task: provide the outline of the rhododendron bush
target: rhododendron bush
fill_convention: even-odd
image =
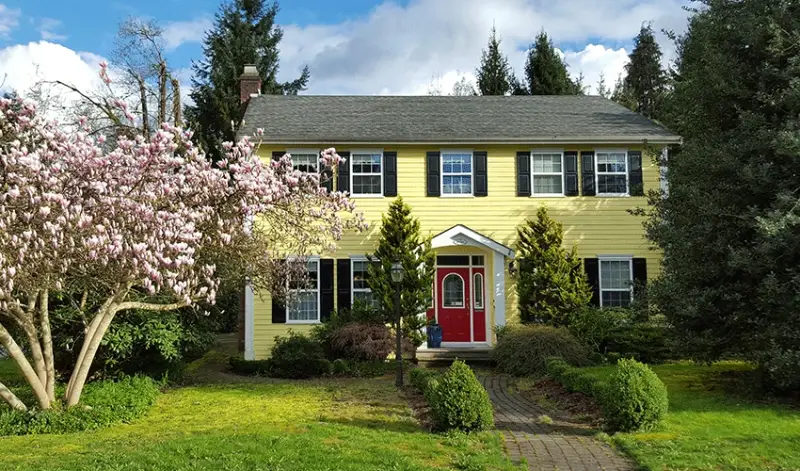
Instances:
[[[158,311],[179,309],[199,301],[213,301],[221,282],[249,282],[256,290],[269,289],[279,294],[286,286],[286,277],[299,275],[303,263],[280,263],[289,254],[296,257],[332,248],[346,230],[363,228],[363,219],[344,194],[323,189],[317,176],[293,171],[290,156],[266,164],[253,155],[254,144],[247,140],[224,144],[226,159],[214,165],[191,143],[189,132],[166,125],[147,139],[118,137],[114,149],[108,150],[102,136],[92,137],[84,128],[68,132],[38,116],[32,104],[4,98],[0,102],[0,342],[22,371],[42,409],[50,408],[56,400],[49,304],[58,293],[79,293],[79,297],[101,300],[85,316],[85,337],[62,399],[69,406],[77,404],[99,344],[115,317],[131,309]],[[0,396],[15,409],[26,410],[26,404],[0,382]],[[321,153],[321,165],[336,166],[340,159],[332,148]]]

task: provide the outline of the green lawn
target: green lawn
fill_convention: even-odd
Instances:
[[[500,437],[492,432],[469,437],[436,435],[423,431],[406,402],[394,389],[391,378],[347,380],[277,381],[215,376],[215,380],[234,381],[227,383],[212,383],[176,388],[166,392],[147,416],[133,424],[77,434],[10,437],[0,437],[0,461],[2,470],[259,470],[280,471],[303,470],[423,470],[428,469],[515,470],[504,454]],[[12,370],[0,360],[0,378]]]
[[[710,367],[687,364],[674,364],[654,366],[654,370],[665,383],[669,389],[670,411],[661,430],[649,433],[619,434],[611,438],[613,442],[626,451],[648,470],[728,470],[733,471],[800,470],[800,410],[773,404],[758,404],[722,391],[720,380],[722,374],[747,370],[746,364],[722,363]],[[601,377],[611,374],[611,366],[586,369]]]

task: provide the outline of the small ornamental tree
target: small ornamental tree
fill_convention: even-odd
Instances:
[[[213,301],[221,282],[249,282],[255,290],[268,289],[279,294],[285,289],[285,277],[301,272],[303,263],[279,264],[287,253],[302,255],[321,249],[330,250],[347,228],[363,228],[363,218],[350,216],[355,206],[341,193],[330,193],[320,185],[319,176],[294,171],[289,156],[266,164],[253,154],[254,145],[248,140],[223,145],[224,159],[214,165],[191,142],[191,133],[165,124],[147,140],[140,136],[133,138],[119,137],[113,151],[102,150],[103,136],[94,137],[80,128],[68,133],[37,115],[34,105],[17,100],[0,99],[0,343],[20,368],[41,410],[51,408],[56,399],[53,345],[50,322],[50,303],[59,292],[78,293],[79,297],[100,300],[80,308],[85,324],[83,342],[66,386],[64,401],[68,407],[78,403],[98,347],[118,313],[133,309],[152,311],[176,310],[199,301]],[[0,395],[13,409],[26,410],[27,406],[0,381]],[[340,159],[333,149],[327,149],[320,159],[323,165],[337,165]]]
[[[587,305],[591,299],[591,290],[577,254],[577,249],[574,245],[570,251],[563,247],[563,228],[562,224],[550,218],[546,209],[543,205],[538,211],[536,219],[527,221],[517,229],[518,237],[516,244],[518,267],[516,286],[521,320],[527,323],[531,322],[544,323],[558,326],[567,324],[571,313]]]
[[[382,216],[382,225],[377,250],[368,257],[374,263],[370,263],[368,284],[387,322],[395,322],[395,285],[391,278],[391,267],[394,262],[401,261],[404,271],[404,277],[401,283],[401,311],[404,334],[418,347],[424,340],[421,330],[425,323],[424,313],[432,303],[432,289],[435,271],[435,256],[431,246],[431,237],[423,238],[420,233],[420,222],[411,216],[411,208],[399,196],[389,207],[388,212]]]

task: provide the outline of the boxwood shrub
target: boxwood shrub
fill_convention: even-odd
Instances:
[[[457,430],[467,432],[486,430],[493,425],[493,415],[492,406],[487,392],[477,379],[473,371],[464,362],[456,360],[440,378],[434,378],[429,381],[424,394],[428,400],[435,428],[441,431]]]
[[[420,367],[411,370],[410,375],[410,382],[412,386],[420,392],[424,394],[429,384],[433,379],[440,377],[440,375],[437,371]]]
[[[653,429],[661,420],[668,411],[668,396],[666,386],[648,366],[632,359],[622,359],[617,363],[617,367],[610,378],[601,402],[603,413],[607,427],[610,432],[647,431]]]
[[[492,351],[492,357],[502,371],[515,376],[542,375],[546,370],[546,358],[557,356],[574,365],[588,365],[588,353],[585,347],[577,341],[569,331],[563,328],[534,325],[507,327],[499,338],[495,347]]]
[[[290,331],[288,337],[276,337],[267,366],[267,374],[272,377],[292,379],[304,379],[333,373],[333,364],[325,358],[321,344],[305,335]]]

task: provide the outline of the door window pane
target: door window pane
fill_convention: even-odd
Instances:
[[[443,307],[464,307],[464,281],[458,274],[448,274],[443,281]]]

